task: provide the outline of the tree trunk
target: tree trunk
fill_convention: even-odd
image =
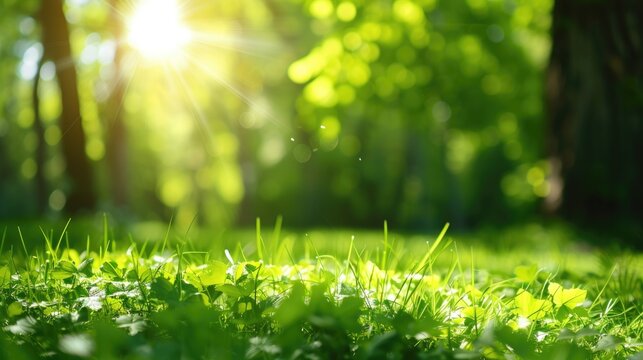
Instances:
[[[55,62],[57,78],[62,100],[62,112],[59,125],[63,134],[61,142],[62,154],[66,164],[66,172],[70,183],[70,187],[65,209],[68,213],[75,213],[94,209],[96,204],[96,197],[91,166],[85,150],[86,140],[81,117],[76,72],[72,57],[69,36],[69,30],[63,11],[63,0],[45,0],[41,2],[40,15],[40,20],[42,28],[42,39],[45,57]]]
[[[45,129],[40,113],[40,106],[39,87],[41,70],[44,63],[44,58],[41,58],[38,63],[37,70],[34,79],[32,91],[32,107],[34,115],[34,128],[37,138],[37,145],[35,155],[35,160],[37,168],[35,176],[35,190],[37,210],[39,215],[43,215],[47,208],[47,185],[45,177],[44,170],[46,159],[46,152]]]
[[[549,209],[580,223],[613,225],[622,220],[634,220],[643,218],[643,140],[643,9],[637,0],[556,0],[553,8],[552,51],[547,73],[546,98],[549,118],[548,147],[553,171],[551,193],[545,204]]]

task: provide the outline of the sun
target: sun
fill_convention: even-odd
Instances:
[[[191,38],[191,33],[189,28],[182,22],[181,15],[181,9],[175,0],[140,0],[136,6],[132,14],[127,23],[128,32],[127,41],[129,45],[136,49],[146,58],[152,60],[165,60],[170,59],[180,54],[183,47],[189,43]]]

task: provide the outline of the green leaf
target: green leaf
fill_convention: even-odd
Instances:
[[[4,266],[0,267],[0,288],[2,288],[7,287],[10,283],[11,278],[11,274],[9,269],[7,266]]]
[[[92,267],[94,260],[93,258],[88,258],[83,261],[82,261],[78,267],[78,272],[88,277],[92,276]]]
[[[216,289],[231,298],[237,298],[248,295],[247,293],[240,288],[236,286],[229,284],[222,284],[224,285],[217,286]]]
[[[215,261],[211,263],[200,272],[199,271],[198,276],[203,286],[208,287],[206,286],[222,284],[226,281],[226,274],[227,266],[224,262]]]
[[[65,260],[61,260],[58,264],[58,268],[62,270],[60,271],[65,271],[71,273],[76,273],[77,271],[77,269],[74,264],[70,261]]]
[[[248,273],[251,273],[258,269],[260,266],[260,264],[249,262],[245,264],[245,268]]]
[[[61,260],[54,269],[51,273],[51,277],[54,279],[63,280],[71,277],[78,272],[75,266],[72,262],[65,260]]]
[[[102,273],[111,277],[117,278],[121,279],[123,275],[122,273],[118,268],[117,262],[113,261],[108,261],[110,262],[106,262],[101,265],[100,269]]]
[[[548,289],[549,294],[552,295],[554,304],[558,306],[565,306],[572,309],[584,302],[588,291],[576,288],[569,289],[565,289],[559,284],[553,282],[549,284]]]
[[[465,318],[481,320],[485,314],[485,310],[482,307],[475,305],[471,306],[467,306],[462,310],[462,314]]]
[[[360,323],[354,320],[359,318],[361,311],[361,309],[364,303],[362,299],[358,297],[349,297],[344,299],[343,299],[340,305],[337,310],[337,314],[339,319],[342,324],[343,328],[348,330],[357,332],[360,328]]]
[[[411,315],[404,311],[399,311],[392,320],[392,324],[396,331],[401,333],[405,335],[415,335],[410,329],[414,323],[414,319]]]
[[[552,305],[550,301],[538,299],[534,298],[532,294],[522,289],[520,289],[514,300],[515,312],[519,315],[526,317],[532,320],[536,320],[541,319],[552,309]]]
[[[529,340],[527,336],[524,332],[516,332],[507,326],[503,326],[501,325],[494,329],[495,337],[502,343],[510,346],[516,354],[523,358],[529,358],[534,352],[534,346]]]
[[[583,307],[577,307],[571,310],[571,312],[575,314],[577,316],[586,318],[590,316],[588,309]]]
[[[20,315],[24,312],[22,306],[19,302],[14,302],[9,305],[7,309],[7,314],[9,318],[14,317]]]
[[[54,269],[50,274],[50,276],[52,279],[61,280],[67,279],[73,276],[73,275],[74,274],[63,271],[57,270],[59,269]]]
[[[529,266],[525,265],[518,266],[514,269],[514,273],[519,281],[529,283],[533,281],[536,277],[538,272],[538,267],[534,264]]]
[[[148,282],[152,279],[153,275],[153,272],[149,267],[145,266],[139,266],[137,270],[138,281],[140,281],[144,283]]]
[[[537,357],[540,358],[550,360],[584,360],[592,358],[592,354],[588,350],[584,349],[573,343],[558,342],[549,346],[545,347],[543,351],[542,357]]]
[[[303,284],[296,282],[293,287],[291,293],[279,306],[275,314],[275,319],[282,328],[296,328],[295,324],[301,323],[306,316],[307,312],[305,301],[306,288]]]
[[[163,277],[158,277],[151,283],[151,289],[152,295],[161,300],[168,302],[175,302],[179,300],[179,295],[177,290],[170,281]]]

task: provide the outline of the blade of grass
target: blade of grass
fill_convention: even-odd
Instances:
[[[276,250],[279,248],[281,240],[281,233],[283,221],[282,215],[278,215],[275,221],[274,229],[273,230],[271,247],[270,253],[270,257],[269,259],[271,263],[274,263],[277,259],[274,258]]]
[[[256,220],[256,246],[258,258],[260,260],[264,260],[264,245],[263,240],[261,236],[261,221],[259,217],[257,217]]]
[[[7,227],[5,226],[3,230],[2,239],[1,237],[0,244],[0,256],[2,255],[4,247],[6,236]]]
[[[168,242],[169,235],[172,225],[174,215],[173,214],[170,218],[167,229],[166,230],[163,241],[160,253],[163,255]]]
[[[70,225],[71,219],[72,218],[69,218],[65,225],[63,229],[56,245],[55,252],[57,253],[59,249],[61,243],[63,239],[63,238],[67,232],[68,226]]]
[[[28,251],[26,245],[22,232],[20,227],[18,225],[17,230],[18,228],[19,237],[21,241],[22,246],[26,257],[27,257],[27,263],[29,263],[29,258],[30,256]]]
[[[57,251],[54,251],[53,247],[52,246],[51,241],[49,237],[44,231],[41,226],[39,228],[43,236],[45,241],[46,248],[55,264],[58,260],[57,257]]]

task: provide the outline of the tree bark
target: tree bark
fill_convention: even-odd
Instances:
[[[71,52],[68,26],[63,11],[63,0],[45,0],[41,2],[40,15],[40,20],[42,28],[42,39],[45,57],[55,63],[57,80],[61,95],[62,105],[62,112],[59,123],[62,134],[61,145],[70,187],[65,208],[68,213],[76,213],[94,209],[97,201],[94,186],[92,169],[85,150],[86,139],[82,124],[77,83],[77,76]]]
[[[548,146],[553,171],[551,192],[546,204],[549,209],[581,223],[614,225],[622,220],[643,219],[643,140],[643,9],[637,0],[556,0],[553,9],[552,52],[547,72],[546,99],[549,121]]]

